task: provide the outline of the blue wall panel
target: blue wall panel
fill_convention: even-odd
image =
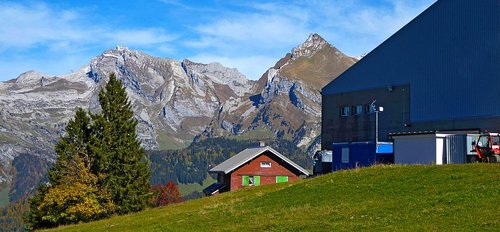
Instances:
[[[355,142],[353,143],[334,143],[332,146],[332,171],[362,167],[370,166],[376,163],[393,163],[392,153],[393,149],[393,145],[388,143],[379,145],[379,153],[377,153],[377,149],[374,142]],[[343,162],[342,149],[348,149],[348,158],[347,162]]]
[[[323,95],[373,89],[383,87],[410,84],[410,117],[413,122],[496,116],[500,116],[500,0],[482,0],[478,1],[464,0],[439,0],[420,15],[383,43],[332,82],[323,88]]]

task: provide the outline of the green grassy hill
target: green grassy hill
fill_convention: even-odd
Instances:
[[[269,231],[358,231],[362,230],[407,231],[500,231],[500,164],[469,164],[467,165],[421,166],[379,166],[339,172],[293,183],[280,184],[249,188],[213,197],[200,199],[161,208],[151,209],[135,214],[113,217],[109,219],[91,223],[57,228],[57,230],[72,231]]]

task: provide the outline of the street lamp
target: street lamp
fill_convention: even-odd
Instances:
[[[376,117],[376,126],[375,130],[376,128],[375,134],[376,132],[376,138],[375,141],[377,146],[378,144],[378,116],[379,112],[383,112],[384,108],[382,107],[378,107],[378,108],[375,106],[376,100],[375,100],[370,104],[372,108],[375,113]]]

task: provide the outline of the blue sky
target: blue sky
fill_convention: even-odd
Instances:
[[[317,33],[346,54],[356,56],[369,52],[412,19],[432,4],[436,0],[372,0],[276,1],[228,1],[220,0],[198,1],[156,0],[117,0],[73,1],[69,0],[35,1],[0,1],[0,81],[9,80],[28,70],[35,70],[52,75],[62,75],[78,69],[106,50],[121,44],[135,50],[140,50],[155,56],[181,60],[185,58],[201,63],[218,62],[229,67],[237,68],[250,79],[256,79],[291,49],[304,41],[310,33]]]

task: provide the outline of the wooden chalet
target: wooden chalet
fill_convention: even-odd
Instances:
[[[209,196],[228,191],[233,191],[244,187],[264,185],[278,183],[296,181],[303,177],[307,177],[310,174],[306,170],[272,148],[268,146],[263,147],[249,148],[244,150],[208,171],[212,174],[217,174],[217,182],[206,188],[202,191]]]

